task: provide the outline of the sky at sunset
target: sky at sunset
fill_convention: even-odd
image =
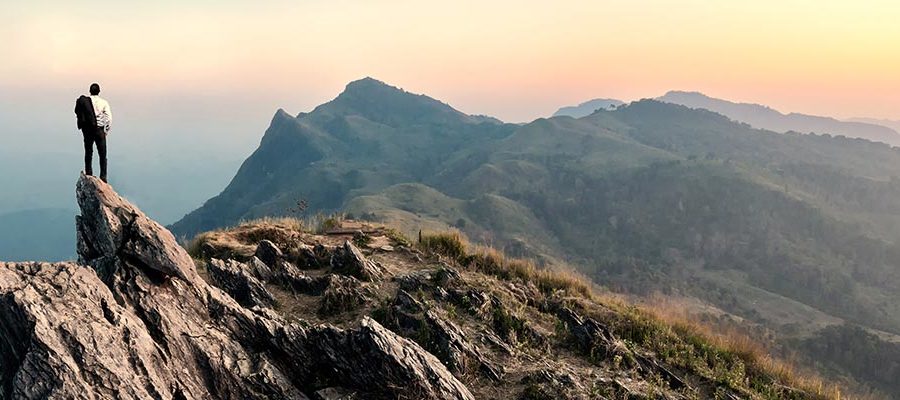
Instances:
[[[692,90],[731,100],[765,104],[782,111],[834,116],[900,119],[900,4],[892,1],[569,1],[502,1],[310,0],[303,1],[165,0],[138,2],[106,0],[56,1],[40,0],[19,1],[1,0],[0,13],[0,215],[18,210],[45,208],[75,209],[72,186],[82,168],[82,137],[75,127],[73,100],[98,81],[112,106],[115,121],[108,141],[111,181],[118,190],[162,223],[173,222],[222,190],[249,154],[254,151],[278,108],[296,115],[334,98],[350,81],[370,76],[415,93],[425,93],[470,114],[486,114],[517,123],[548,116],[560,107],[603,96],[627,101],[659,96],[670,90]]]
[[[256,137],[279,106],[293,113],[307,110],[335,96],[347,82],[368,75],[417,93],[426,93],[469,113],[489,114],[514,123],[552,114],[556,108],[596,97],[610,97],[628,100],[658,96],[669,90],[697,90],[716,97],[767,104],[781,110],[846,117],[865,116],[900,119],[900,3],[889,1],[527,1],[211,1],[154,1],[136,5],[120,1],[35,1],[0,4],[0,95],[3,107],[25,99],[36,106],[55,103],[52,98],[62,96],[66,105],[92,81],[102,82],[105,93],[119,108],[147,110],[176,106],[178,113],[213,118],[218,114],[255,118]]]

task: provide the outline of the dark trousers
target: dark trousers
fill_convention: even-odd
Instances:
[[[105,182],[107,175],[107,162],[106,133],[103,127],[99,127],[95,129],[91,128],[83,129],[84,147],[85,153],[84,157],[85,163],[85,174],[89,175],[93,175],[92,164],[93,148],[95,143],[98,151],[100,170],[100,176]]]

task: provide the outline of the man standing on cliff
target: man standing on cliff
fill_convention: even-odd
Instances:
[[[92,158],[94,143],[97,148],[100,166],[100,179],[107,182],[107,167],[106,138],[111,128],[112,115],[108,101],[99,96],[100,90],[99,84],[93,83],[90,87],[90,96],[80,96],[76,102],[75,111],[77,118],[77,126],[83,133],[85,156],[85,175],[92,175]]]

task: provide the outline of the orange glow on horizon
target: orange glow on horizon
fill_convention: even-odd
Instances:
[[[299,112],[331,98],[349,81],[368,76],[449,102],[465,112],[491,114],[510,121],[523,121],[550,114],[554,109],[600,96],[629,100],[658,96],[669,90],[695,90],[726,99],[767,104],[785,112],[795,111],[841,117],[870,116],[900,119],[900,4],[886,1],[759,1],[748,4],[696,1],[509,1],[480,2],[348,1],[298,3],[281,0],[251,5],[235,1],[162,2],[158,5],[129,6],[110,1],[92,1],[105,12],[97,16],[86,15],[81,4],[43,2],[0,5],[0,33],[4,38],[0,50],[9,56],[0,66],[0,87],[17,88],[63,86],[95,80],[136,93],[175,91],[267,96],[293,103],[281,105]],[[96,57],[84,57],[80,42],[86,37],[97,38]]]

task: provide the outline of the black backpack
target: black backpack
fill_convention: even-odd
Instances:
[[[91,128],[96,129],[98,126],[91,98],[83,95],[76,100],[75,111],[77,119],[77,128],[82,129]]]

